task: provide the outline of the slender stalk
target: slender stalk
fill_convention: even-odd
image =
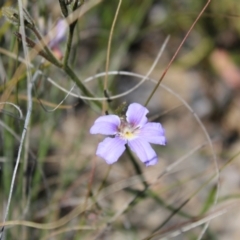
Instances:
[[[82,92],[85,95],[89,97],[94,97],[94,96],[90,91],[82,82],[77,76],[73,70],[72,69],[72,68],[67,65],[64,68],[65,73],[73,80]],[[98,109],[101,109],[101,103],[98,101],[94,101],[92,102],[96,107],[97,105]]]
[[[59,67],[61,67],[61,63],[59,61],[54,55],[45,42],[43,37],[36,27],[32,29],[32,30],[38,39],[40,43],[42,48],[44,49],[48,56],[50,61],[55,65]]]
[[[15,182],[19,165],[22,151],[24,143],[24,140],[27,140],[25,143],[26,151],[27,152],[28,152],[28,139],[29,136],[27,133],[27,128],[29,127],[30,123],[32,108],[32,90],[33,82],[37,77],[39,75],[37,75],[32,79],[29,63],[29,57],[27,45],[25,41],[22,41],[24,54],[27,62],[26,66],[27,74],[27,95],[28,99],[27,106],[27,113],[22,133],[20,145],[18,151],[18,153],[15,166],[14,167],[13,175],[11,181],[8,200],[7,202],[6,211],[4,215],[3,222],[7,220],[11,203],[12,199]],[[18,0],[19,9],[20,31],[20,32],[24,39],[26,38],[25,27],[24,14],[23,9],[23,5],[21,0]],[[0,239],[2,240],[4,233],[5,228],[3,226],[0,232]],[[28,164],[27,163],[27,155],[25,155],[24,160],[24,165]],[[24,232],[23,230],[23,234],[24,236]]]
[[[117,8],[112,24],[108,41],[107,51],[106,62],[105,71],[106,73],[104,81],[104,90],[105,96],[108,96],[108,76],[109,66],[110,56],[111,48],[113,33],[117,19],[120,9],[122,2],[122,0],[119,0],[119,2]],[[103,101],[103,112],[107,112],[108,110],[107,102]]]
[[[72,45],[73,36],[75,27],[77,22],[77,20],[75,21],[74,22],[70,24],[69,28],[69,32],[67,42],[66,48],[64,56],[63,63],[63,64],[65,68],[68,64],[68,62],[69,58]]]
[[[59,65],[59,61],[57,60],[52,52],[49,48],[48,45],[48,40],[47,43],[46,43],[44,38],[41,33],[36,26],[34,22],[34,21],[31,16],[28,12],[27,10],[23,9],[24,15],[26,17],[30,23],[28,27],[29,29],[33,31],[33,32],[36,36],[40,42],[41,47],[47,54],[51,60],[51,61],[55,62],[55,65]]]
[[[66,48],[64,56],[63,63],[64,67],[68,65],[68,62],[69,58],[72,45],[73,36],[76,24],[77,24],[78,19],[77,17],[75,21],[74,19],[74,21],[70,23],[69,28],[69,32],[67,42]],[[79,6],[78,1],[78,0],[76,0],[73,6],[72,10],[73,12],[78,8],[85,2],[83,1],[82,0]]]
[[[145,103],[145,106],[147,106],[153,96],[158,88],[163,79],[167,73],[167,72],[175,59],[179,52],[189,35],[196,24],[208,6],[210,4],[211,0],[208,0],[201,11],[198,15],[196,19],[193,23],[185,36],[180,44],[172,58],[164,71],[159,80],[157,84],[149,96]]]

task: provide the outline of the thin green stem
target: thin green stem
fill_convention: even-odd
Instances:
[[[72,45],[72,43],[74,31],[77,21],[75,21],[71,24],[70,24],[69,28],[69,32],[67,42],[66,48],[64,56],[63,63],[63,64],[65,68],[68,64],[68,62],[69,58]]]
[[[57,59],[49,48],[47,44],[45,42],[43,37],[36,27],[35,26],[32,30],[38,39],[40,43],[42,46],[42,47],[47,54],[48,55],[48,59],[55,65],[59,67],[61,67],[61,64],[58,59]]]
[[[170,211],[176,211],[176,209],[173,205],[169,204],[166,202],[161,198],[153,191],[149,188],[150,186],[149,187],[141,191],[142,190],[136,190],[131,188],[127,188],[126,191],[128,191],[132,193],[136,194],[134,201],[131,201],[128,207],[124,212],[126,212],[128,211],[134,206],[138,203],[141,198],[151,197],[154,200],[160,205],[163,206]],[[187,218],[191,218],[194,217],[188,214],[183,211],[179,211],[178,214],[183,217]],[[138,199],[136,198],[138,195]]]
[[[131,162],[132,163],[135,170],[142,182],[145,188],[144,191],[148,188],[148,184],[145,179],[142,173],[142,171],[140,167],[134,157],[129,149],[129,148],[130,147],[126,146],[126,150]]]
[[[82,92],[85,95],[89,97],[93,97],[94,99],[94,96],[90,91],[81,81],[77,76],[73,70],[72,69],[72,68],[67,65],[63,67],[63,69],[68,76],[73,80]],[[93,104],[99,108],[97,109],[101,109],[101,103],[98,101],[93,101]]]
[[[185,36],[180,44],[172,58],[158,81],[158,82],[149,96],[145,103],[145,106],[147,106],[153,96],[158,88],[163,79],[167,73],[169,69],[179,52],[189,35],[196,24],[208,6],[210,4],[211,0],[208,0],[201,11],[198,15],[196,19],[193,23]]]
[[[68,65],[68,62],[69,58],[72,45],[73,36],[76,24],[78,20],[77,18],[76,20],[71,23],[70,22],[69,28],[69,32],[67,42],[66,48],[64,56],[63,63],[64,67]],[[73,6],[72,10],[73,12],[78,8],[85,2],[83,1],[82,0],[80,4],[79,5],[78,0],[76,0]]]

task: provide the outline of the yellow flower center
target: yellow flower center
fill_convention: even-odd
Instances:
[[[134,137],[133,131],[132,133],[129,129],[126,129],[123,133],[123,134],[126,139],[130,139]]]
[[[139,130],[135,128],[125,123],[126,124],[122,124],[119,130],[119,133],[120,137],[121,137],[126,140],[130,140],[136,137],[137,137],[138,131]]]

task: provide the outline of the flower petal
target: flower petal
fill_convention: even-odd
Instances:
[[[99,144],[96,153],[96,155],[104,159],[109,164],[111,164],[117,161],[124,151],[126,147],[125,148],[126,141],[120,138],[112,138],[108,137],[103,141],[100,143]]]
[[[133,103],[131,104],[130,104],[126,113],[127,121],[134,126],[138,126],[142,127],[147,121],[147,119],[146,115],[149,111],[143,106],[137,103]]]
[[[154,165],[157,163],[158,159],[156,153],[148,142],[143,139],[139,138],[136,138],[136,139],[129,141],[128,140],[128,144],[131,150],[136,153],[136,154],[143,163],[147,166]]]
[[[165,133],[164,129],[160,123],[146,123],[139,131],[139,137],[142,138],[148,142],[155,144],[166,145],[166,140]]]
[[[102,116],[96,119],[93,126],[91,127],[90,132],[92,134],[99,134],[110,135],[114,135],[116,134],[118,130],[118,126],[120,125],[120,118],[116,115],[105,115],[107,116]]]
[[[53,35],[52,33],[50,37],[51,39],[49,43],[49,46],[52,48],[59,44],[62,40],[64,40],[65,37],[66,39],[66,33],[68,29],[68,24],[66,20],[64,19],[62,19],[58,21],[54,29],[55,29],[55,31],[53,31]]]

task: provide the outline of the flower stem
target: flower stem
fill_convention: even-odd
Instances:
[[[48,56],[48,60],[49,60],[55,65],[59,67],[63,66],[62,65],[54,55],[45,42],[43,37],[36,27],[35,26],[32,30],[40,42],[40,45],[41,43],[43,49],[44,49]]]
[[[68,62],[70,54],[72,43],[73,35],[74,31],[77,21],[74,21],[74,22],[70,24],[69,28],[69,32],[67,42],[66,48],[64,56],[63,63],[63,64],[65,68],[68,64]]]
[[[81,81],[77,76],[75,72],[74,72],[70,66],[66,65],[67,66],[63,66],[63,69],[68,76],[73,80],[82,92],[85,95],[89,97],[94,97],[94,96],[90,91]],[[99,109],[101,109],[101,103],[98,101],[93,101],[93,104]]]
[[[129,157],[132,163],[134,168],[135,168],[135,170],[142,182],[145,188],[149,187],[148,186],[148,185],[143,175],[140,167],[132,154],[128,146],[126,146],[126,150]]]
[[[77,18],[76,20],[74,20],[71,24],[70,22],[69,28],[69,32],[67,42],[66,48],[64,56],[63,63],[63,64],[65,68],[68,64],[68,62],[70,54],[72,43],[73,36],[76,24],[78,20]],[[74,3],[72,10],[73,12],[78,8],[84,3],[84,0],[80,1],[80,3],[78,3],[78,0]]]

